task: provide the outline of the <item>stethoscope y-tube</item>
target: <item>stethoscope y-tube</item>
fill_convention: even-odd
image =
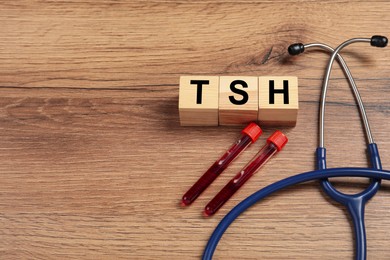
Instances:
[[[348,45],[357,42],[370,42],[372,46],[383,47],[387,46],[387,38],[382,36],[374,36],[371,38],[357,38],[351,39],[343,43],[334,50],[330,47],[324,44],[294,44],[290,46],[288,50],[291,55],[296,55],[301,53],[306,49],[314,47],[318,47],[331,52],[332,54],[328,64],[323,83],[320,106],[320,123],[319,146],[316,151],[317,159],[317,170],[293,176],[277,182],[262,189],[252,195],[240,203],[225,216],[212,234],[204,252],[203,259],[211,259],[219,240],[228,227],[241,213],[254,204],[273,193],[290,186],[300,183],[316,179],[320,180],[322,187],[331,198],[346,206],[351,216],[353,221],[356,240],[356,259],[361,260],[366,259],[366,240],[364,222],[364,204],[376,193],[379,188],[381,179],[385,179],[390,180],[390,172],[382,170],[380,159],[377,147],[373,140],[364,106],[357,88],[352,76],[345,62],[338,52]],[[328,88],[330,73],[335,57],[339,61],[349,81],[354,93],[357,102],[364,126],[368,143],[368,151],[372,168],[340,168],[326,169],[326,151],[324,145],[324,120],[327,88]],[[336,190],[328,180],[331,177],[364,177],[371,178],[371,184],[364,191],[357,194],[351,195],[344,194]]]
[[[371,166],[376,169],[382,168],[378,151],[377,146],[374,142],[363,103],[353,78],[344,60],[338,53],[345,47],[353,43],[362,42],[370,42],[372,46],[383,47],[387,45],[387,38],[380,36],[374,36],[371,38],[357,38],[351,39],[343,43],[334,50],[329,61],[323,83],[320,105],[319,126],[320,131],[319,142],[319,146],[316,151],[317,169],[326,170],[326,150],[324,146],[324,122],[326,99],[326,95],[329,83],[329,79],[334,59],[337,57],[344,71],[347,76],[354,93],[355,98],[357,102],[364,126],[368,144],[368,150]],[[364,221],[364,210],[366,202],[376,194],[380,186],[380,179],[371,179],[370,185],[363,191],[357,194],[350,195],[342,193],[335,189],[328,179],[324,179],[319,181],[324,191],[334,200],[345,206],[347,208],[353,223],[356,245],[356,259],[366,259],[366,237]],[[288,50],[290,54],[296,54],[291,50],[294,50],[294,46],[302,46],[300,53],[305,49],[315,46],[316,45],[298,45],[291,45]]]

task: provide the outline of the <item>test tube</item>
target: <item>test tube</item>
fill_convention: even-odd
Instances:
[[[267,144],[262,147],[262,148],[242,170],[212,199],[207,205],[204,212],[206,216],[211,216],[220,209],[225,202],[227,202],[234,193],[261,167],[274,155],[283,148],[288,141],[287,137],[283,133],[279,131],[275,131],[267,140]]]
[[[211,166],[190,189],[186,192],[182,198],[182,205],[185,206],[189,205],[214,181],[227,167],[238,155],[248,147],[250,143],[254,143],[259,137],[262,133],[261,128],[255,123],[250,123],[246,128],[242,130],[242,134],[240,138],[226,151],[224,155]]]

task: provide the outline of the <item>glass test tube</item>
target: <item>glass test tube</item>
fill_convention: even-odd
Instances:
[[[190,189],[186,192],[182,198],[182,205],[185,206],[189,205],[210,185],[227,167],[238,155],[248,147],[250,143],[254,143],[259,137],[262,133],[261,128],[255,123],[250,123],[246,128],[242,130],[242,134],[239,140],[238,140],[226,151],[224,155],[211,166]]]
[[[205,208],[205,215],[210,216],[219,210],[225,202],[227,202],[234,193],[262,166],[275,154],[282,149],[288,140],[286,136],[280,131],[276,131],[267,139],[267,143],[237,175],[210,201]]]

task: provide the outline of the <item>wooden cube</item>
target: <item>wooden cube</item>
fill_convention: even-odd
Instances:
[[[221,76],[219,86],[219,125],[230,125],[245,124],[257,120],[258,114],[258,77],[229,76]]]
[[[297,77],[289,76],[265,76],[263,77],[259,77],[259,107],[258,120],[261,125],[269,125],[292,126],[296,124],[299,106],[298,101],[298,81]]]
[[[179,99],[179,108],[180,122],[182,126],[218,126],[218,120],[219,76],[180,76]]]

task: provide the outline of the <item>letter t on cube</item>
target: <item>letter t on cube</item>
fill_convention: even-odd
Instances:
[[[179,103],[180,122],[182,126],[218,126],[218,115],[219,93],[219,76],[180,76]]]

